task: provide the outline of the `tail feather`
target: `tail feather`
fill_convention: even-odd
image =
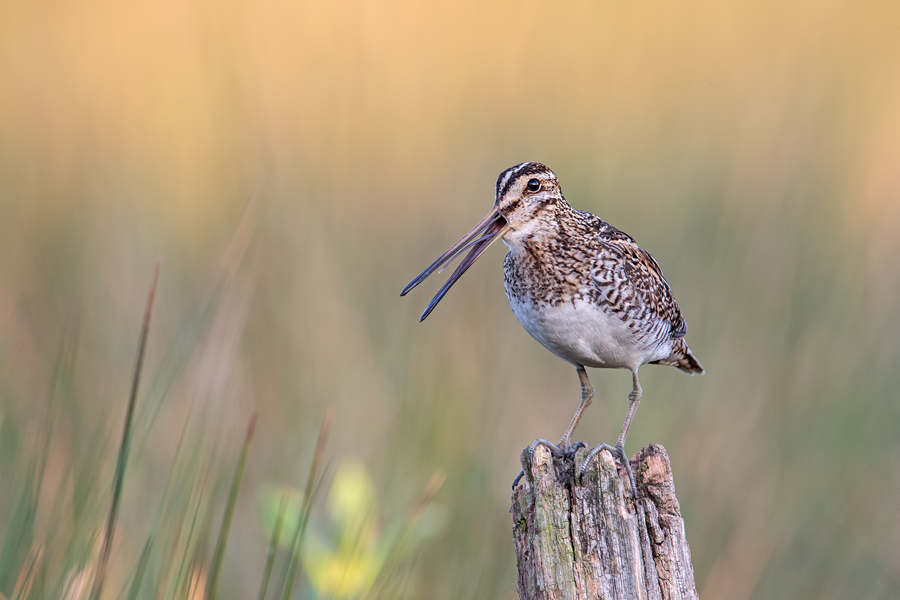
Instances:
[[[671,354],[666,358],[651,362],[650,364],[656,364],[673,366],[683,371],[692,375],[696,373],[703,374],[705,372],[702,366],[692,353],[682,337],[674,341],[673,348]]]

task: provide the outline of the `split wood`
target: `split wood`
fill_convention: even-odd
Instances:
[[[643,600],[698,599],[689,548],[677,499],[669,459],[661,445],[648,445],[630,460],[639,494],[634,499],[624,468],[619,468],[612,455],[604,450],[594,457],[580,480],[577,476],[587,451],[581,448],[573,458],[553,457],[545,446],[539,445],[530,459],[524,451],[522,461],[525,474],[512,494],[513,529],[518,569],[517,586],[520,600]]]

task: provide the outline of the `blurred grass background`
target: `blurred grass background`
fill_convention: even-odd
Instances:
[[[78,597],[98,552],[147,289],[157,257],[164,257],[105,597],[114,598],[144,572],[139,598],[188,597],[166,578],[199,578],[209,563],[247,420],[260,411],[225,556],[219,598],[255,598],[263,573],[269,536],[258,513],[271,511],[271,486],[304,486],[326,404],[335,407],[327,460],[368,474],[376,517],[364,531],[402,521],[436,470],[445,473],[432,533],[398,572],[394,598],[515,598],[515,566],[507,508],[520,452],[533,438],[559,436],[580,399],[575,371],[532,341],[510,313],[503,294],[500,246],[484,256],[423,325],[416,322],[437,281],[401,301],[399,289],[488,211],[497,173],[524,160],[542,161],[558,172],[567,198],[634,236],[662,265],[690,326],[688,341],[708,373],[698,378],[654,366],[641,372],[645,398],[629,437],[629,454],[654,441],[670,453],[702,598],[900,598],[900,401],[900,267],[900,4],[839,0],[782,2],[491,2],[161,0],[152,4],[103,0],[10,1],[0,4],[0,535],[0,593],[10,598],[32,576],[31,597]],[[598,395],[575,436],[592,443],[616,438],[631,382],[626,372],[592,371]],[[305,572],[297,597],[343,597],[318,589]],[[313,510],[326,523],[329,502],[324,491]]]

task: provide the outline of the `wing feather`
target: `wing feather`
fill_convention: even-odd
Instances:
[[[600,250],[594,272],[594,285],[602,298],[609,302],[619,301],[623,306],[613,306],[618,310],[635,310],[634,318],[663,322],[668,326],[668,336],[673,339],[683,338],[687,332],[687,326],[661,268],[654,258],[637,244],[631,237],[591,214],[591,226],[597,233],[596,241]],[[609,286],[614,286],[616,291],[611,290]]]

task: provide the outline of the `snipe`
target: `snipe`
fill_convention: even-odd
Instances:
[[[671,365],[689,374],[705,372],[683,339],[688,329],[659,264],[629,236],[591,213],[573,209],[563,196],[555,173],[540,163],[526,162],[505,170],[497,179],[495,201],[489,213],[469,232],[402,290],[403,296],[431,274],[468,249],[468,253],[423,312],[420,321],[425,319],[459,278],[495,240],[502,239],[509,249],[504,262],[505,289],[511,309],[526,331],[552,353],[575,366],[582,388],[581,403],[557,445],[539,438],[530,448],[531,452],[540,443],[547,445],[555,455],[572,453],[571,436],[594,394],[585,367],[630,369],[633,379],[629,408],[615,448],[603,443],[591,450],[584,463],[605,447],[619,456],[634,486],[634,481],[624,447],[627,434],[642,395],[637,372],[643,364]]]

